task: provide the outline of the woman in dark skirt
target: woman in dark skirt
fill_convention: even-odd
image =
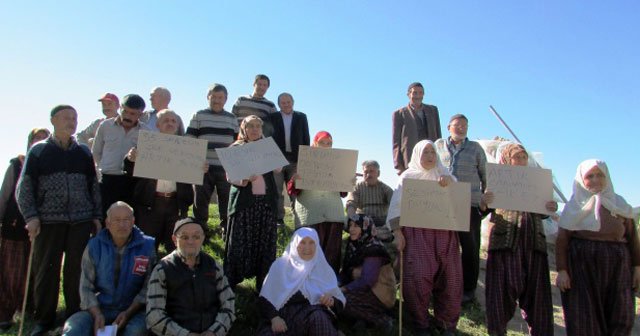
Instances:
[[[630,335],[634,321],[634,290],[640,290],[640,243],[631,206],[619,195],[615,194],[607,166],[602,160],[586,160],[579,165],[574,181],[572,198],[565,207],[559,222],[560,228],[556,245],[556,260],[558,272],[556,283],[562,292],[562,301],[566,327],[568,335]]]
[[[345,256],[340,276],[341,288],[347,300],[343,315],[348,318],[356,320],[356,324],[360,321],[390,333],[392,326],[392,320],[387,311],[394,306],[396,297],[396,280],[390,261],[390,257],[383,244],[377,239],[373,220],[362,214],[349,218],[348,225],[349,238],[345,250]]]
[[[272,263],[275,259],[277,240],[277,224],[276,220],[277,192],[273,172],[268,172],[261,175],[254,175],[247,179],[239,181],[229,181],[231,185],[229,205],[228,210],[229,222],[226,240],[226,253],[224,261],[224,268],[225,274],[232,288],[245,279],[256,276],[256,291],[260,291],[264,279]],[[239,146],[263,138],[262,131],[262,120],[255,116],[248,116],[241,123],[238,139],[232,146]]]
[[[18,209],[15,197],[15,190],[22,168],[25,156],[19,155],[10,161],[10,165],[6,172],[0,191],[0,218],[1,222],[0,265],[0,332],[11,327],[13,314],[22,307],[30,243],[23,218]],[[46,139],[50,133],[46,128],[35,128],[28,135],[28,150],[36,142]]]
[[[522,314],[528,325],[530,335],[553,336],[553,311],[545,235],[542,220],[546,215],[501,209],[492,209],[490,220],[493,225],[490,235],[486,272],[486,312],[487,328],[490,335],[506,335],[507,324],[513,316],[517,305],[521,308]],[[528,154],[522,145],[511,143],[502,148],[500,163],[508,165],[528,166]],[[494,197],[492,191],[487,191],[482,198],[481,207],[483,211],[489,206]],[[557,202],[550,201],[545,205],[548,211],[553,212],[557,211]]]
[[[257,335],[279,335],[302,336],[306,335],[323,336],[338,336],[338,331],[335,325],[335,316],[343,309],[346,299],[338,287],[337,279],[332,269],[327,262],[319,245],[319,238],[315,229],[303,227],[295,231],[290,243],[282,256],[273,263],[266,278],[259,297],[259,303],[264,322]]]

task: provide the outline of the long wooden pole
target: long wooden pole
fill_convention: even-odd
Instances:
[[[18,336],[23,336],[23,331],[25,319],[25,315],[26,309],[29,290],[31,273],[32,264],[34,247],[34,243],[32,240],[30,243],[30,248],[28,262],[26,280],[24,291],[21,314],[21,318]]]
[[[403,330],[403,276],[403,251],[399,251],[400,261],[400,285],[399,289],[400,293],[399,306],[399,335],[402,336]]]
[[[494,108],[491,104],[489,107],[491,112],[496,116],[499,121],[507,130],[513,137],[516,141],[524,146],[524,145],[507,124]],[[560,190],[558,186],[552,181],[554,191],[555,191],[564,203],[568,203],[566,198]],[[531,158],[537,167],[541,167],[535,159],[536,158]]]

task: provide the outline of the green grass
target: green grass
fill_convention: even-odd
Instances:
[[[229,335],[234,336],[255,335],[257,329],[260,322],[260,315],[257,305],[257,294],[255,290],[255,279],[249,279],[238,285],[236,292],[236,314],[237,318],[233,325]],[[458,335],[467,335],[478,336],[487,335],[484,318],[484,312],[479,304],[464,305],[458,325]],[[278,229],[277,248],[277,256],[281,255],[288,243],[294,228],[292,214],[287,210],[284,227]],[[222,263],[224,252],[224,242],[218,233],[203,247],[204,251],[214,257],[218,262]],[[384,334],[375,330],[366,330],[354,333],[346,323],[341,322],[338,327],[345,335],[364,336],[383,336]],[[219,221],[217,207],[213,204],[210,209],[210,215],[209,226],[215,232],[219,232],[217,226]],[[394,334],[398,334],[398,303],[392,312],[395,319]],[[28,315],[25,324],[25,330],[23,334],[28,335],[33,325],[32,319]],[[18,335],[18,323],[13,328],[4,333],[0,333],[0,336],[7,335]],[[64,299],[60,293],[58,311],[60,316],[64,313]],[[403,327],[403,335],[412,336],[410,331]],[[527,333],[508,332],[511,336],[528,334]]]

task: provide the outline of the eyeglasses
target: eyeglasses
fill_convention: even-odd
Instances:
[[[198,241],[204,238],[202,237],[204,236],[197,234],[199,235],[190,235],[192,236],[186,235],[182,235],[178,236],[178,239],[185,241],[194,240],[194,241]]]

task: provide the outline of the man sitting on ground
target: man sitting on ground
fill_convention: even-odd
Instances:
[[[118,201],[108,208],[105,228],[89,241],[82,257],[82,273],[80,283],[81,311],[74,314],[65,323],[63,334],[67,336],[92,335],[109,324],[117,325],[117,329],[122,331],[119,335],[129,336],[146,335],[144,308],[146,301],[147,284],[155,258],[155,243],[153,238],[145,235],[134,225],[133,209],[125,202]]]

